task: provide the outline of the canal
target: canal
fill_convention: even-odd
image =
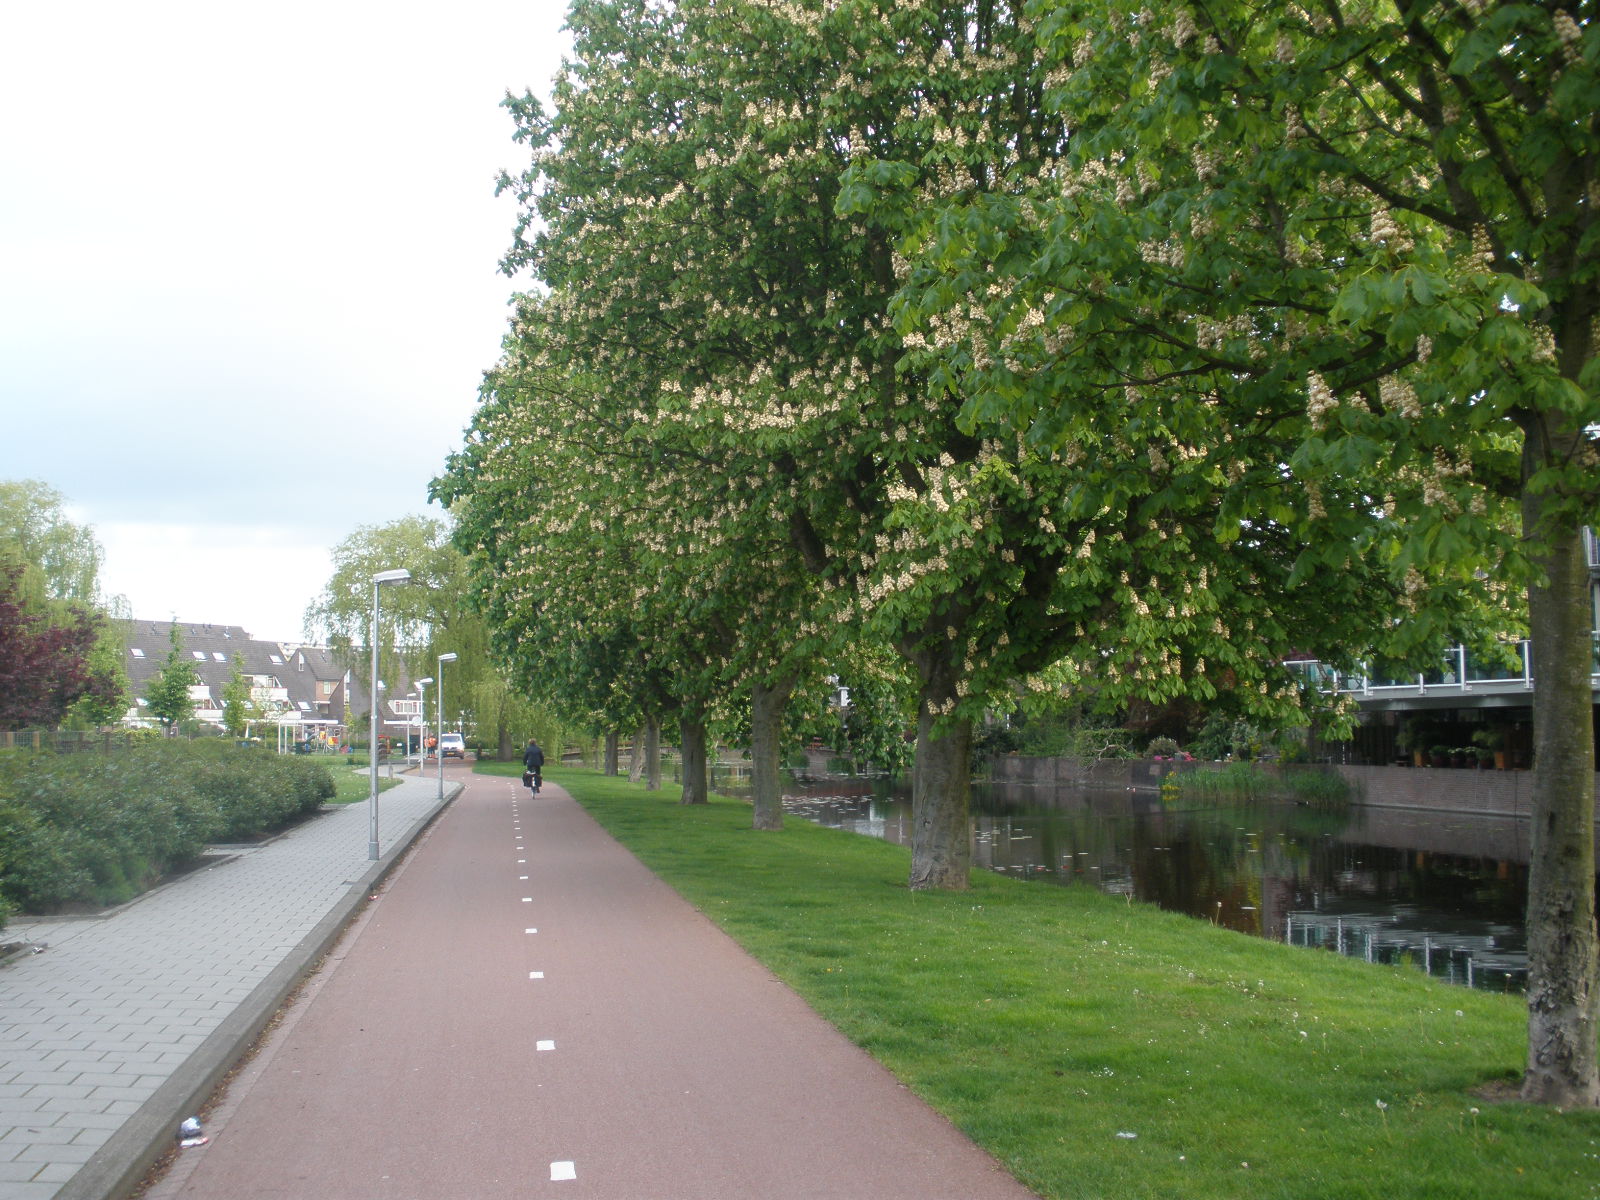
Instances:
[[[1238,807],[1165,807],[1154,792],[1080,790],[1010,783],[973,785],[973,864],[1038,883],[1082,883],[1249,934],[1343,953],[1377,963],[1410,965],[1450,982],[1492,990],[1522,990],[1528,963],[1523,923],[1527,882],[1527,822],[1524,818],[1419,811],[1366,804],[1331,813],[1278,802]],[[910,797],[856,779],[791,784],[785,810],[810,821],[910,845]]]

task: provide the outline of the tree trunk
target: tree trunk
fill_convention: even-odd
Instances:
[[[681,803],[685,805],[702,805],[708,803],[707,729],[703,714],[699,712],[692,714],[685,712],[680,718],[680,728],[682,767],[682,790]]]
[[[753,683],[751,698],[751,735],[753,827],[758,830],[780,830],[783,826],[781,756],[781,731],[784,712],[796,678],[791,674],[781,678],[770,686],[759,680]]]
[[[644,733],[645,765],[645,785],[647,790],[659,790],[662,785],[660,742],[661,724],[658,716],[652,715],[647,718]]]
[[[615,729],[606,731],[604,744],[603,775],[614,778],[619,772],[619,735]]]
[[[1521,1092],[1522,1100],[1562,1107],[1593,1107],[1600,1103],[1600,1077],[1597,1073],[1597,950],[1595,905],[1593,697],[1589,681],[1592,647],[1588,576],[1579,529],[1554,530],[1546,517],[1544,496],[1525,486],[1523,501],[1524,532],[1540,547],[1534,559],[1546,578],[1529,590],[1530,633],[1534,652],[1534,761],[1527,931],[1530,963],[1527,999],[1529,1016],[1527,1068]]]
[[[505,714],[505,708],[501,706],[497,726],[496,761],[512,761],[517,757],[513,745],[510,727]]]
[[[942,652],[925,651],[919,666],[923,679],[919,697],[919,718],[913,770],[912,819],[912,863],[909,885],[913,890],[937,889],[964,890],[968,887],[971,856],[970,806],[970,762],[973,726],[969,719],[937,716],[938,712],[954,703],[960,651],[947,649]]]
[[[641,726],[635,733],[630,746],[630,761],[628,778],[631,783],[639,783],[643,777],[645,764],[644,746],[645,738],[645,727]]]

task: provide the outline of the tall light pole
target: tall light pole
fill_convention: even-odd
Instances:
[[[418,716],[419,734],[419,752],[418,779],[425,778],[426,734],[426,713],[425,694],[426,686],[433,682],[433,677],[426,677],[417,681],[417,690],[419,698]]]
[[[438,798],[441,802],[444,797],[444,787],[442,737],[444,731],[443,664],[447,662],[456,661],[459,656],[454,652],[446,652],[437,656],[437,671],[438,687],[436,695],[436,711],[437,717],[436,726],[439,734],[438,759]]]
[[[410,579],[410,572],[403,568],[379,572],[372,577],[373,590],[371,644],[370,726],[369,734],[370,750],[369,837],[368,860],[379,860],[378,807],[378,766],[379,708],[378,691],[379,590],[383,583],[403,583]]]

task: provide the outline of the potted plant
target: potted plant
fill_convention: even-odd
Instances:
[[[1444,744],[1436,744],[1430,748],[1430,765],[1436,768],[1449,767],[1451,750],[1449,746]]]
[[[1486,769],[1497,766],[1496,746],[1503,741],[1503,734],[1498,730],[1486,727],[1473,732],[1471,739],[1479,768]]]
[[[1414,766],[1419,767],[1427,765],[1424,744],[1427,731],[1421,718],[1412,717],[1405,720],[1400,726],[1396,740],[1397,747]]]

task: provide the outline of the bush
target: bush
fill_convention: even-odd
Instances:
[[[318,810],[335,792],[328,767],[218,740],[193,742],[159,739],[114,754],[18,755],[0,762],[0,926],[7,906],[38,914],[80,906],[100,907],[129,900],[215,842],[246,840],[275,831]]]
[[[1351,801],[1351,787],[1344,778],[1333,772],[1312,768],[1300,768],[1270,773],[1252,762],[1234,761],[1217,770],[1198,770],[1183,773],[1180,778],[1181,795],[1186,799],[1233,803],[1278,799],[1294,800],[1317,808],[1336,808]]]

